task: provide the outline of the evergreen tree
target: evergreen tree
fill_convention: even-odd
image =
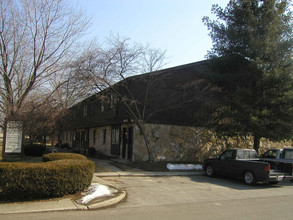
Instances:
[[[258,151],[261,137],[277,140],[288,139],[292,137],[293,113],[293,73],[292,52],[293,46],[292,31],[293,23],[292,12],[290,8],[293,3],[289,0],[231,0],[225,9],[223,9],[217,5],[213,5],[212,12],[217,15],[218,21],[213,21],[205,16],[203,20],[210,31],[210,36],[213,42],[212,50],[208,52],[208,58],[225,56],[238,55],[246,59],[251,64],[246,76],[242,74],[232,78],[231,73],[223,73],[219,69],[223,70],[223,66],[216,71],[221,72],[217,78],[209,76],[212,85],[218,87],[219,103],[222,107],[221,112],[218,117],[218,121],[228,118],[231,119],[229,124],[222,125],[218,123],[218,130],[232,135],[239,134],[250,134],[254,136],[254,148]],[[228,65],[230,67],[235,67],[235,63]],[[216,63],[214,67],[220,67]]]

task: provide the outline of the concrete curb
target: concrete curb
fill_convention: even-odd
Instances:
[[[71,210],[77,210],[77,207],[71,199],[59,199],[61,200],[50,201],[30,202],[12,203],[8,203],[0,204],[0,217],[1,215],[12,214],[30,213],[45,212],[60,211]]]
[[[169,176],[200,176],[204,175],[204,172],[202,171],[188,172],[146,172],[127,172],[121,171],[123,172],[111,172],[95,173],[95,176],[98,177],[152,177]]]
[[[92,182],[97,182],[101,184],[107,185],[117,189],[119,195],[114,195],[114,197],[104,197],[100,199],[100,201],[87,205],[83,205],[78,203],[74,200],[69,198],[64,198],[49,200],[43,200],[38,202],[36,201],[28,202],[24,202],[8,203],[0,204],[0,215],[14,214],[29,213],[47,212],[58,211],[65,211],[84,210],[88,210],[104,208],[117,204],[125,198],[127,194],[125,191],[122,191],[112,184],[99,178],[94,176]]]
[[[120,191],[119,195],[114,197],[105,197],[101,199],[103,200],[89,205],[85,205],[79,204],[75,201],[71,199],[62,199],[54,201],[29,202],[19,203],[12,203],[0,204],[0,216],[3,215],[11,214],[34,213],[42,212],[63,211],[86,210],[98,209],[103,208],[117,204],[125,198],[127,194],[125,191]]]

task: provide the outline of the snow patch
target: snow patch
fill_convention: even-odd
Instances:
[[[167,169],[170,170],[202,170],[202,165],[198,164],[176,164],[168,163],[167,165]]]
[[[118,191],[115,189],[111,189],[107,186],[96,183],[92,183],[85,194],[84,194],[85,196],[78,200],[77,199],[77,203],[84,204],[86,204],[95,199],[100,197],[109,196],[113,196]]]

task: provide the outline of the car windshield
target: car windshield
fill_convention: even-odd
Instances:
[[[220,158],[222,159],[220,160],[229,160],[233,159],[234,151],[230,150],[225,151],[223,154],[222,154]]]
[[[265,158],[272,158],[272,159],[276,158],[277,154],[277,151],[275,150],[271,150],[267,151],[266,153],[264,153],[262,157]]]

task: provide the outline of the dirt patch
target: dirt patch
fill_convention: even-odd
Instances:
[[[95,171],[93,172],[110,172],[112,171],[96,163],[95,164]]]
[[[155,163],[147,162],[134,162],[122,163],[114,161],[111,161],[111,164],[115,166],[124,171],[157,171],[159,172],[168,171],[167,167],[166,169],[167,162],[153,162]]]

